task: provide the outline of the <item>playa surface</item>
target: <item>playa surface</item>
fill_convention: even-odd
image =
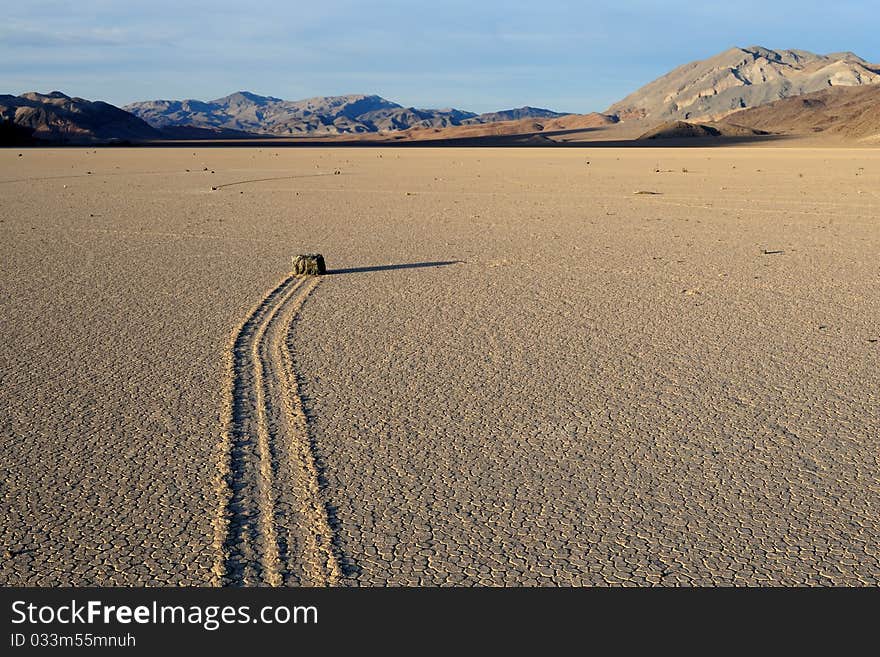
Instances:
[[[0,150],[0,275],[2,279],[2,363],[0,585],[338,584],[343,585],[880,584],[880,269],[880,150],[765,147],[500,149],[412,148],[144,148]],[[332,274],[309,282],[289,278],[291,254],[323,253]]]

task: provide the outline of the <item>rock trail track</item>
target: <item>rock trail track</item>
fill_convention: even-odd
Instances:
[[[231,338],[228,356],[228,395],[224,412],[225,436],[221,445],[220,470],[217,486],[221,502],[215,529],[215,544],[219,557],[214,569],[215,584],[229,586],[333,586],[339,581],[339,568],[326,504],[322,498],[318,459],[309,435],[289,345],[290,328],[304,302],[321,279],[289,276],[265,296]]]

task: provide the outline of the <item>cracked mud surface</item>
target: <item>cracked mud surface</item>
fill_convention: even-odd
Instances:
[[[0,584],[116,584],[877,584],[880,579],[880,415],[880,269],[880,153],[873,150],[767,148],[599,150],[314,149],[77,149],[0,151],[0,211],[4,381],[0,441]],[[270,304],[262,340],[251,341],[237,365],[229,341],[287,275],[292,253],[323,252],[331,272],[304,302]],[[269,402],[235,414],[235,372],[260,372]],[[253,492],[237,506],[224,454],[238,461]],[[234,452],[235,417],[267,445]]]

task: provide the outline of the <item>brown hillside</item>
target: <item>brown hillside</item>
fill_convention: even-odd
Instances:
[[[76,97],[71,97],[56,91],[49,94],[27,93],[20,96],[0,95],[0,119],[15,124],[20,130],[29,131],[35,139],[72,143],[99,143],[123,140],[146,140],[159,138],[159,133],[140,119],[117,107],[100,101],[91,101]]]
[[[724,120],[724,124],[737,124],[774,132],[793,134],[809,134],[822,133],[862,140],[880,140],[880,86],[871,85],[856,87],[836,87],[810,94],[781,100],[759,107],[747,109],[730,115]]]

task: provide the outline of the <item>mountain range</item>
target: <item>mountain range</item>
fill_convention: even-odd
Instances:
[[[525,118],[551,118],[565,115],[545,109],[526,107],[484,114],[479,114],[456,109],[419,109],[400,105],[376,95],[349,95],[311,98],[297,101],[292,101],[241,91],[212,101],[185,100],[161,100],[132,103],[122,108],[158,129],[174,126],[192,126],[198,128],[230,129],[254,134],[283,136],[349,134],[397,131],[415,128],[441,128]]]
[[[753,135],[765,132],[824,132],[850,138],[869,138],[878,132],[874,118],[880,114],[880,67],[849,52],[820,55],[801,50],[772,50],[757,46],[731,49],[709,58],[680,66],[611,105],[603,114],[572,115],[532,106],[480,114],[458,109],[423,109],[407,107],[375,95],[358,94],[289,100],[242,91],[214,100],[151,100],[133,103],[121,109],[107,103],[68,96],[60,92],[0,95],[0,142],[27,143],[29,139],[81,143],[170,139],[224,139],[259,136],[397,140],[477,138],[516,135],[540,135],[539,141],[569,140],[561,134],[604,130],[618,123],[631,124],[643,137]]]

